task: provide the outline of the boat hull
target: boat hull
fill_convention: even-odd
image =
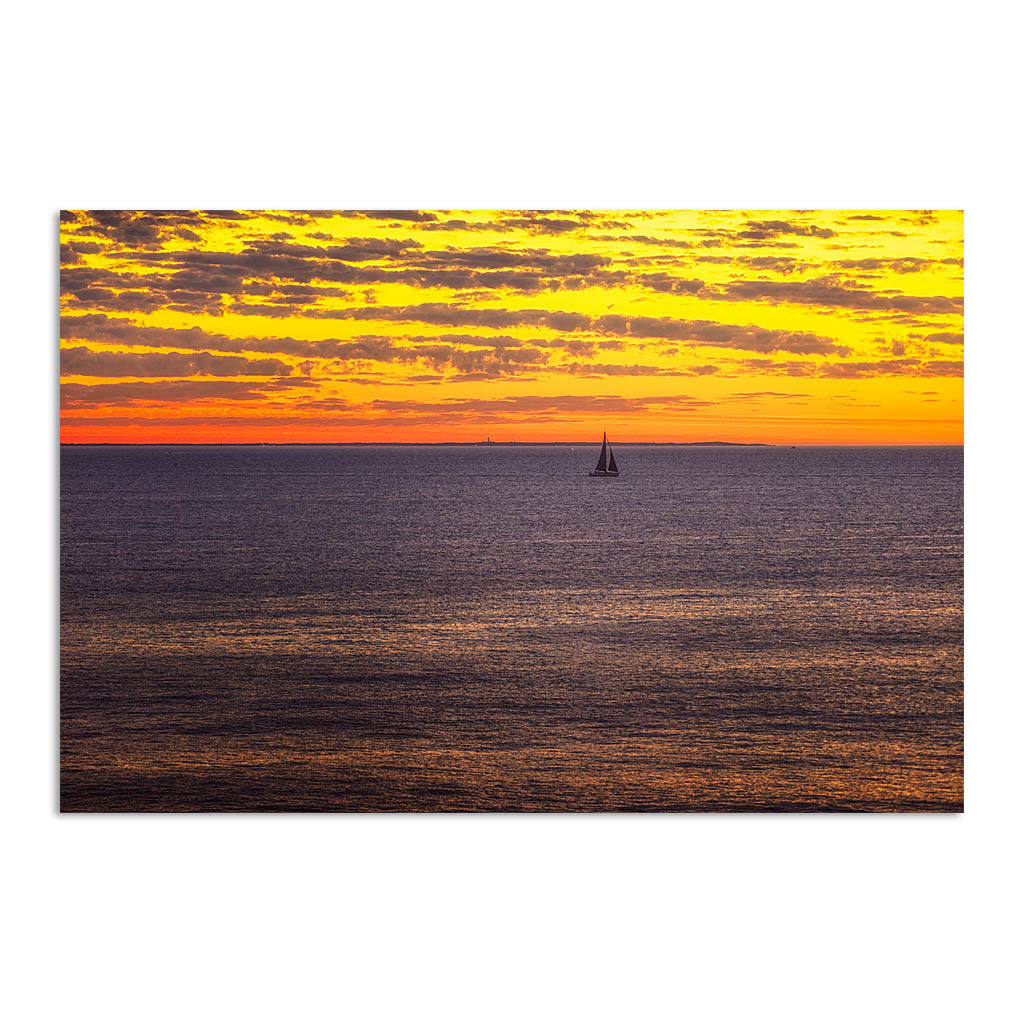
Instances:
[[[618,477],[620,471],[596,470],[589,473],[589,477]]]

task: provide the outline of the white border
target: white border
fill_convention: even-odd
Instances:
[[[1010,860],[1018,797],[1019,670],[1011,654],[1019,602],[1017,394],[1020,383],[1019,245],[1013,96],[1020,95],[1013,27],[988,20],[988,5],[865,4],[828,13],[820,4],[725,5],[717,9],[529,3],[487,11],[477,4],[331,8],[299,3],[276,9],[186,2],[172,6],[58,4],[17,14],[2,82],[11,101],[5,161],[13,172],[3,253],[6,341],[5,464],[8,553],[5,750],[8,1003],[14,1020],[134,1021],[435,1020],[963,1021],[1007,1016],[1019,894]],[[63,207],[329,207],[338,206],[954,207],[967,209],[968,810],[964,816],[394,817],[59,817],[55,816],[56,674],[56,210]]]

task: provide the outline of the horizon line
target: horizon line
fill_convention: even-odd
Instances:
[[[457,441],[453,440],[433,441],[342,441],[300,440],[291,441],[59,441],[59,447],[264,447],[313,446],[417,446],[432,447],[449,446],[472,447],[529,447],[533,446],[600,447],[601,441]],[[963,442],[930,443],[914,442],[866,443],[817,442],[811,443],[704,441],[614,441],[615,445],[626,446],[705,447],[778,447],[782,448],[825,447],[866,448],[901,447],[965,447]]]

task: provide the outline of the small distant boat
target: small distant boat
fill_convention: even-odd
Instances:
[[[605,431],[600,456],[595,470],[589,473],[589,477],[619,477],[619,471],[615,461],[614,455],[607,441],[607,435]]]

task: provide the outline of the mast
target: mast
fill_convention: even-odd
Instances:
[[[607,467],[607,437],[605,432],[600,456],[597,464],[596,471],[605,471]]]

